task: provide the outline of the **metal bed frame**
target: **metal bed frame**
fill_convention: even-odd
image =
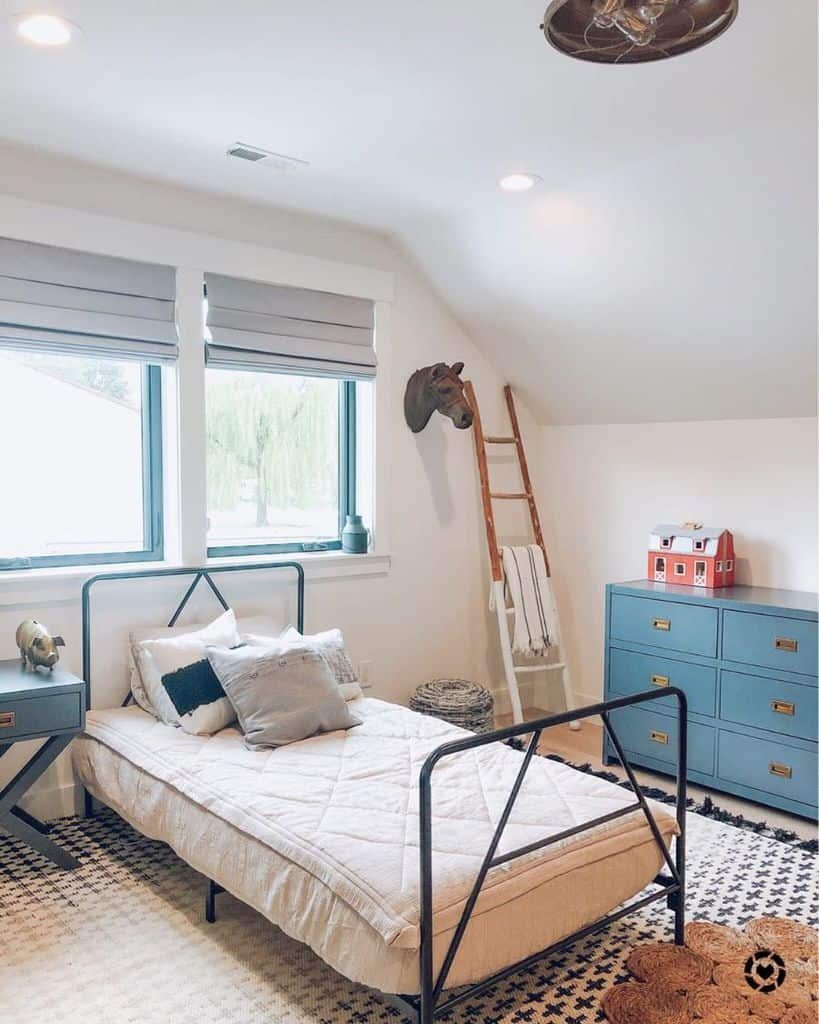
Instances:
[[[674,913],[674,942],[681,946],[684,941],[685,911],[685,837],[687,742],[687,704],[685,694],[674,686],[658,691],[644,692],[445,743],[434,750],[424,762],[419,776],[420,904],[419,995],[378,994],[418,1024],[430,1024],[457,1005],[480,994],[512,974],[566,948],[610,924],[663,898]],[[644,816],[669,873],[659,873],[651,883],[657,889],[591,923],[546,948],[500,970],[477,983],[461,987],[444,998],[445,985],[488,873],[495,867],[637,811]],[[432,780],[434,768],[444,758],[495,742],[503,742],[530,735],[521,765],[436,978],[433,957]],[[622,808],[502,854],[496,853],[544,729],[600,715],[606,734],[634,790],[635,800]],[[676,818],[679,829],[673,857],[639,785],[610,719],[613,711],[669,697],[675,697],[678,707],[677,723]],[[298,591],[297,627],[303,633],[304,609],[304,572],[300,562],[284,562],[150,570],[94,575],[82,587],[83,674],[88,708],[91,703],[91,589],[98,582],[187,575],[194,577],[167,625],[174,626],[201,579],[206,582],[224,610],[229,606],[210,576],[217,573],[288,569],[296,571]],[[205,902],[206,921],[215,922],[215,895],[225,890],[208,878]],[[85,790],[85,814],[92,814],[91,795]]]

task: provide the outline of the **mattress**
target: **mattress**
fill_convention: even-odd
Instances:
[[[419,899],[418,775],[424,760],[436,746],[468,734],[441,721],[383,701],[363,698],[349,703],[361,726],[268,751],[248,751],[236,727],[205,738],[162,724],[137,707],[93,711],[73,749],[74,767],[87,789],[146,835],[167,842],[185,861],[252,906],[347,977],[386,992],[418,992]],[[546,946],[598,918],[646,886],[663,862],[643,816],[637,811],[491,870],[449,977],[448,986],[475,981]],[[522,754],[504,745],[491,744],[442,759],[433,772],[432,825],[435,961],[441,962],[520,765]],[[634,796],[620,787],[538,756],[531,764],[498,850],[499,854],[624,807]],[[667,841],[676,831],[676,821],[664,806],[653,805],[660,829]]]

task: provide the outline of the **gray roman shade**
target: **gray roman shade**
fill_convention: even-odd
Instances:
[[[172,267],[143,263],[0,237],[0,346],[58,353],[157,362],[173,360],[177,357],[177,336],[174,313],[175,271]]]
[[[374,310],[373,301],[329,293],[253,282],[209,273],[205,275],[207,295],[207,320],[208,334],[206,356],[208,365],[234,369],[280,371],[354,379],[370,379],[375,376],[376,362],[374,347]]]

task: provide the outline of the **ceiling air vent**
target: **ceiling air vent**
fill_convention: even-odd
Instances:
[[[307,161],[266,150],[243,143],[237,142],[230,146],[227,151],[227,155],[253,163],[264,163],[278,170],[285,170],[308,166]]]

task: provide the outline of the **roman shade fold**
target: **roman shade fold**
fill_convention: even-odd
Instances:
[[[178,350],[175,320],[175,268],[4,238],[0,238],[0,346],[43,352],[166,363],[176,359]]]
[[[207,312],[207,330],[206,357],[208,365],[226,368],[250,370],[287,371],[314,376],[329,376],[350,379],[372,379],[377,371],[374,344],[374,306],[371,300],[309,290],[248,281],[206,272]]]

